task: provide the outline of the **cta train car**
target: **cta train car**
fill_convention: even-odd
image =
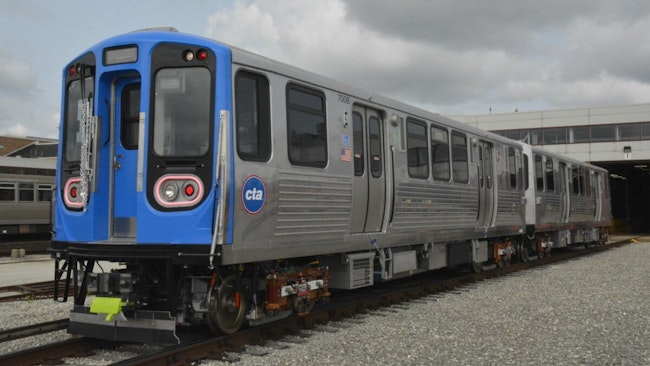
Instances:
[[[585,239],[573,231],[587,229],[589,242],[602,239],[602,229],[609,225],[605,189],[606,171],[578,162],[566,162],[558,156],[535,151],[530,146],[211,40],[163,28],[129,33],[100,42],[69,63],[63,71],[63,95],[55,231],[51,252],[56,259],[55,279],[75,288],[69,332],[103,338],[156,343],[176,342],[176,326],[207,323],[217,333],[233,333],[245,325],[251,326],[310,311],[317,300],[329,298],[332,289],[355,289],[433,269],[461,265],[480,270],[485,265],[506,265],[515,255],[523,260],[549,251],[556,241],[571,245]],[[579,198],[599,202],[600,211],[590,206],[579,212],[580,225],[573,225],[573,194],[559,182],[575,168],[587,174],[601,190]],[[535,190],[535,156],[553,160],[555,190]],[[552,226],[556,196],[565,199],[566,225]],[[97,261],[121,262],[122,268],[104,273]]]
[[[34,158],[0,157],[0,236],[11,235],[40,234],[46,234],[50,232],[51,228],[52,195],[56,171],[56,163],[54,159]]]

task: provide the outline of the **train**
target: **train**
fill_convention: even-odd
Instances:
[[[54,230],[51,250],[55,263],[54,280],[74,292],[68,332],[105,339],[151,343],[177,343],[177,327],[202,325],[221,335],[310,311],[317,302],[327,300],[334,294],[445,267],[468,267],[475,271],[550,254],[552,248],[605,243],[611,220],[608,172],[602,168],[539,149],[379,95],[374,94],[208,38],[181,33],[172,28],[155,28],[114,36],[91,47],[64,67]],[[106,261],[120,265],[110,271],[97,264]],[[68,301],[67,291],[56,295],[58,301]]]
[[[24,158],[0,156],[0,238],[4,238],[35,234],[46,235],[51,231],[52,203],[52,197],[55,184],[56,166],[56,159],[42,158]]]

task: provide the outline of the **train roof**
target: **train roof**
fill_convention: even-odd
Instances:
[[[56,170],[56,158],[33,158],[11,157],[0,156],[0,167],[21,167],[26,168],[47,169]]]
[[[449,127],[506,144],[522,146],[523,142],[510,139],[449,118],[381,95],[377,95],[362,89],[323,76],[261,55],[211,38],[180,32],[172,27],[160,27],[135,31],[107,39],[92,48],[105,46],[127,39],[131,41],[154,42],[163,40],[203,44],[211,43],[216,47],[222,47],[228,49],[231,55],[233,64],[244,66],[280,75],[317,87],[352,96],[357,99],[366,101],[370,104],[376,105],[428,121],[440,123]]]

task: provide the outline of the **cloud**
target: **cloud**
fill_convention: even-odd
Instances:
[[[417,0],[406,3],[382,0],[328,1],[250,1],[236,0],[232,6],[211,16],[206,35],[293,65],[378,93],[443,113],[485,113],[491,106],[504,109],[536,109],[581,107],[648,102],[645,92],[650,74],[646,72],[646,61],[650,55],[650,43],[644,41],[650,31],[650,5],[638,0],[625,0],[615,3],[604,0],[551,0],[547,2],[523,1],[458,2],[453,0]],[[620,93],[612,98],[612,89]]]

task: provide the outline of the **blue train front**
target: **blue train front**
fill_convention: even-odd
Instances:
[[[229,133],[231,113],[231,53],[229,49],[212,41],[165,30],[152,30],[131,33],[107,40],[95,46],[69,64],[64,70],[62,121],[60,132],[59,163],[54,234],[52,249],[56,262],[56,280],[74,288],[74,308],[71,313],[69,332],[102,338],[160,343],[176,342],[175,329],[178,324],[208,323],[216,332],[233,332],[243,324],[247,301],[239,293],[250,293],[249,287],[256,285],[241,281],[242,269],[221,268],[218,245],[232,243],[232,211],[234,195],[225,188],[232,175]],[[122,265],[117,269],[109,271],[98,266],[100,260]],[[258,189],[250,201],[254,207],[264,192]],[[315,269],[309,280],[316,280],[321,269]],[[67,293],[60,296],[67,301]]]

